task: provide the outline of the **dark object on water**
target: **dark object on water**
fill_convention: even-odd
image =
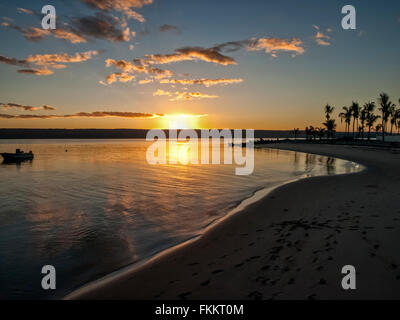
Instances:
[[[5,162],[21,162],[27,160],[33,160],[34,156],[34,155],[31,150],[27,153],[24,152],[17,148],[15,153],[2,153],[0,154],[3,158]]]

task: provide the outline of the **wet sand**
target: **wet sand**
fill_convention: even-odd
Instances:
[[[144,264],[91,284],[69,295],[67,299],[400,299],[400,150],[385,150],[363,147],[323,145],[293,144],[283,143],[271,147],[336,157],[350,160],[366,166],[368,170],[356,174],[310,178],[285,185],[273,191],[264,198],[222,222],[195,241],[170,251]],[[341,286],[342,275],[341,270],[344,265],[353,265],[357,271],[357,289],[345,291]]]

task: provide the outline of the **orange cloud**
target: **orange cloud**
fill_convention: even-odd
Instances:
[[[320,28],[318,26],[314,25],[313,26],[317,31],[316,35],[313,37],[317,43],[318,45],[325,46],[330,46],[331,44],[329,40],[331,39],[331,37],[327,35],[320,31],[319,32]],[[332,29],[329,28],[325,30],[328,33],[332,32]]]
[[[191,61],[198,60],[224,65],[233,65],[237,62],[232,58],[224,55],[214,48],[188,47],[176,49],[174,54],[168,54],[164,55],[160,54],[150,55],[146,55],[144,62],[151,64],[164,64],[183,61]]]
[[[167,91],[161,90],[163,89],[158,89],[157,91],[153,93],[153,96],[170,96],[173,94]]]
[[[100,52],[93,50],[89,51],[78,53],[73,54],[75,55],[70,55],[66,53],[58,54],[42,54],[30,55],[27,59],[18,60],[14,58],[9,58],[4,56],[0,56],[0,62],[12,65],[27,67],[23,69],[16,71],[19,73],[39,75],[49,75],[55,73],[50,69],[63,69],[67,67],[62,63],[76,63],[86,61],[90,59]]]
[[[172,97],[172,98],[168,100],[173,101],[180,101],[184,100],[187,101],[197,99],[213,99],[218,98],[218,96],[205,94],[198,92],[180,92],[178,91],[173,93],[168,91],[165,91],[161,89],[159,89],[153,93],[153,96],[165,96]]]
[[[121,73],[115,72],[117,73],[114,73],[107,75],[106,80],[107,84],[111,84],[118,81],[121,82],[125,83],[133,80],[134,78],[135,80],[135,76],[124,72],[125,73]],[[100,81],[101,84],[105,84],[104,82]]]
[[[17,11],[21,13],[24,13],[32,15],[35,13],[31,10],[23,8],[17,8]]]
[[[106,59],[106,66],[109,67],[113,66],[123,71],[123,73],[113,73],[107,76],[106,79],[107,83],[110,84],[117,81],[125,82],[120,79],[128,79],[129,76],[129,81],[135,79],[135,73],[139,73],[139,74],[143,73],[148,74],[152,76],[156,79],[162,79],[167,77],[171,77],[173,75],[172,71],[149,66],[150,65],[140,65],[140,60],[136,61],[136,63],[123,60],[117,61],[113,59]],[[121,74],[123,77],[121,78]]]
[[[59,27],[54,30],[45,30],[40,28],[34,27],[30,27],[26,29],[14,24],[11,19],[7,19],[8,21],[1,22],[1,26],[10,28],[19,31],[27,40],[32,41],[41,41],[44,37],[52,35],[56,38],[61,39],[68,41],[73,44],[80,43],[85,43],[88,41],[84,37],[71,30],[67,30]]]
[[[64,29],[54,29],[56,30],[52,30],[53,36],[57,38],[66,40],[73,44],[80,43],[86,43],[87,41],[85,38],[77,34],[70,31],[68,31]]]
[[[26,114],[18,115],[0,114],[0,118],[7,119],[44,119],[67,118],[78,118],[76,117],[94,118],[115,117],[137,119],[146,119],[162,117],[166,115],[155,113],[156,114],[148,113],[141,113],[125,112],[103,111],[96,111],[94,112],[81,112],[73,114],[61,115],[38,115]]]
[[[53,74],[54,72],[52,70],[46,69],[37,69],[33,68],[31,69],[20,69],[16,71],[19,73],[23,74],[27,74],[40,75],[38,76],[44,75],[44,76]]]
[[[169,100],[172,101],[180,101],[185,100],[183,101],[188,101],[196,99],[214,99],[218,98],[218,96],[205,94],[198,92],[175,92],[175,97]]]
[[[89,60],[100,52],[93,50],[79,53],[80,52],[73,54],[75,55],[70,55],[66,53],[58,54],[42,54],[30,55],[26,60],[26,62],[31,63],[38,65],[46,65],[54,63],[74,63],[83,62]]]
[[[251,41],[247,48],[248,50],[252,51],[265,50],[265,52],[274,56],[281,51],[288,52],[292,52],[294,56],[304,54],[305,50],[302,45],[303,44],[301,40],[297,38],[294,38],[291,40],[275,38],[258,38],[260,39],[255,39]]]
[[[133,10],[132,8],[140,8],[146,5],[152,4],[154,0],[81,0],[85,3],[100,10],[104,11],[108,11],[108,12],[113,10],[121,12],[129,18],[133,18],[141,22],[145,22],[145,18],[140,14]]]
[[[208,87],[221,84],[221,85],[225,85],[230,84],[239,83],[243,82],[243,79],[239,78],[229,79],[222,78],[218,79],[208,79],[202,78],[204,79],[181,79],[183,80],[175,79],[162,79],[159,83],[166,84],[172,84],[193,85],[203,85],[207,87]]]
[[[50,111],[55,110],[57,109],[51,106],[45,105],[44,105],[40,107],[36,107],[27,105],[23,105],[12,103],[0,103],[0,106],[2,106],[4,110],[7,110],[11,108],[24,109],[22,110],[29,111],[45,110]]]

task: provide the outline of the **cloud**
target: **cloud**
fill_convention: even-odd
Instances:
[[[140,80],[138,83],[141,85],[152,83],[154,80],[152,79],[142,79],[144,80]]]
[[[215,79],[208,79],[202,78],[204,79],[162,79],[159,83],[166,84],[172,84],[193,85],[203,85],[207,87],[208,87],[216,85],[225,85],[244,82],[243,81],[243,79],[239,78],[227,79],[223,78]]]
[[[158,89],[157,91],[153,93],[153,96],[171,96],[172,94],[171,92],[165,91],[161,89]]]
[[[238,41],[232,41],[216,45],[212,48],[219,52],[234,52],[242,49],[246,49],[248,51],[258,51],[265,50],[266,53],[272,56],[276,57],[279,52],[292,52],[292,57],[303,54],[305,51],[302,41],[299,38],[287,39],[271,37],[263,37],[261,38],[254,38]]]
[[[302,41],[297,38],[293,38],[292,40],[276,38],[258,38],[260,39],[255,39],[250,42],[247,48],[249,51],[253,51],[264,50],[267,54],[271,54],[272,56],[276,56],[278,52],[282,51],[285,52],[292,52],[292,56],[301,55],[305,52],[305,50],[302,45],[303,45]]]
[[[174,31],[179,33],[180,30],[179,29],[177,26],[168,24],[164,24],[159,27],[159,31],[162,32]]]
[[[13,58],[11,58],[0,55],[0,62],[7,64],[18,66],[27,66],[29,65],[26,60],[20,60]]]
[[[0,62],[17,66],[26,67],[17,71],[19,73],[25,74],[42,75],[49,75],[54,73],[52,69],[63,69],[67,67],[63,63],[77,63],[89,60],[94,56],[98,54],[99,52],[95,50],[83,52],[73,54],[75,55],[70,55],[66,53],[56,54],[43,54],[29,55],[27,59],[20,60],[3,56],[0,56]]]
[[[106,80],[107,84],[111,84],[118,81],[124,83],[131,81],[136,77],[127,73],[116,73],[118,72],[107,75]],[[105,83],[101,81],[100,83],[103,84]]]
[[[196,99],[214,99],[218,98],[218,96],[205,94],[198,92],[175,92],[175,97],[169,100],[172,101],[180,101],[185,100],[183,101],[188,101]]]
[[[52,30],[52,35],[53,33],[54,37],[61,39],[66,40],[73,44],[80,43],[86,43],[87,41],[85,38],[78,34],[68,30],[60,28],[56,28],[58,29]]]
[[[86,43],[88,37],[116,42],[126,42],[130,40],[131,36],[135,36],[135,32],[128,27],[126,21],[123,19],[100,12],[93,16],[87,16],[70,19],[69,23],[63,23],[57,22],[57,28],[53,30],[46,30],[36,27],[23,28],[15,24],[12,19],[4,18],[1,26],[13,29],[21,33],[28,41],[38,41],[42,40],[46,37],[50,36],[67,41],[74,44],[79,43]],[[37,13],[33,13],[41,19],[42,16]]]
[[[21,69],[17,70],[18,73],[25,74],[42,75],[50,75],[55,73],[51,70],[47,69],[37,69],[31,68],[33,69]]]
[[[142,73],[150,75],[155,79],[161,79],[172,76],[173,72],[169,70],[166,70],[155,67],[149,66],[148,64],[142,65],[141,61],[140,59],[132,62],[123,60],[106,59],[106,66],[109,67],[113,66],[123,71],[123,73],[112,73],[106,77],[106,82],[109,84],[116,82],[116,81],[125,82],[124,79],[129,79],[128,81],[135,79],[135,74],[142,74]]]
[[[36,14],[35,13],[35,12],[31,10],[23,8],[17,8],[17,11],[20,13],[24,13],[32,15]]]
[[[103,11],[109,12],[113,10],[123,13],[126,17],[138,20],[138,21],[143,22],[145,21],[145,18],[140,14],[133,10],[133,8],[141,8],[146,5],[152,4],[154,0],[80,0],[92,7],[96,8]]]
[[[233,65],[237,63],[233,58],[226,56],[222,54],[215,48],[188,47],[183,47],[185,48],[176,49],[175,53],[162,55],[163,54],[146,55],[144,61],[150,64],[166,64],[175,62],[186,61],[192,61],[197,60],[219,64],[224,65]]]
[[[314,25],[313,26],[317,31],[316,35],[313,37],[318,45],[323,46],[330,46],[331,44],[330,39],[331,41],[331,37],[326,34],[323,33],[318,26]],[[332,29],[329,28],[325,30],[328,33],[332,32]]]
[[[22,109],[26,111],[34,111],[41,110],[52,111],[57,109],[53,107],[48,105],[44,105],[40,107],[36,107],[27,105],[23,105],[12,103],[0,103],[0,106],[2,106],[4,110],[9,110],[7,109],[13,108]]]
[[[114,117],[136,119],[145,119],[156,118],[165,116],[164,114],[154,113],[140,113],[126,112],[104,111],[97,111],[93,112],[79,112],[74,114],[58,115],[38,115],[26,114],[18,115],[0,114],[0,118],[9,119],[44,119],[67,118],[76,118],[80,117],[89,118],[95,118]]]
[[[43,30],[45,29],[35,27],[23,28],[13,23],[11,19],[7,19],[7,21],[2,21],[1,26],[10,28],[15,30],[21,33],[27,40],[32,41],[39,41],[43,39],[48,36],[54,36],[55,38],[62,39],[74,44],[79,43],[85,43],[88,41],[82,36],[77,34],[74,30],[70,29],[66,29],[61,27],[57,27],[57,29],[51,30]]]
[[[51,65],[55,63],[77,63],[87,61],[100,52],[96,50],[90,50],[92,51],[80,52],[73,54],[75,55],[70,55],[66,53],[58,54],[42,54],[30,55],[26,60],[26,62],[31,63],[38,65]]]
[[[88,16],[72,19],[71,23],[76,30],[76,33],[95,38],[99,39],[108,40],[114,42],[125,42],[129,41],[132,34],[129,27],[126,27],[125,23],[121,23],[119,18],[101,13],[98,13],[94,16]]]
[[[197,99],[213,99],[218,98],[218,96],[205,94],[198,92],[182,92],[176,91],[178,92],[173,92],[165,91],[161,89],[156,90],[158,91],[153,92],[153,96],[165,96],[172,97],[172,98],[168,100],[173,101],[180,101],[184,100],[187,101]]]

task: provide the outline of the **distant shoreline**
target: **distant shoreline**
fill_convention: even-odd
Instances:
[[[0,128],[0,140],[11,139],[145,139],[147,132],[151,129],[40,129],[18,128]],[[293,133],[289,130],[255,130],[255,138],[278,139],[294,138]],[[305,139],[305,133],[297,134],[297,138],[301,139]],[[345,135],[345,133],[338,132],[336,137],[341,137]],[[168,133],[168,129],[163,129],[167,135]],[[195,129],[196,131],[200,131],[200,129]]]

